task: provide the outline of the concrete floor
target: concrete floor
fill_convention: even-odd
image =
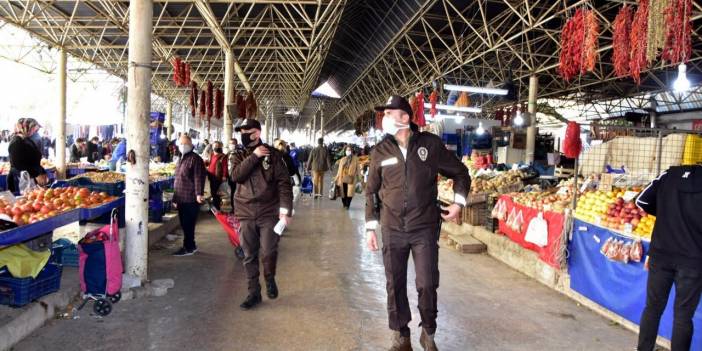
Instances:
[[[244,272],[218,223],[206,213],[197,226],[199,251],[195,256],[178,258],[168,255],[180,244],[163,242],[150,255],[150,279],[174,278],[176,285],[165,297],[156,297],[120,302],[106,319],[90,316],[90,307],[80,312],[80,320],[54,320],[16,346],[15,350],[244,350],[385,350],[391,333],[387,329],[385,281],[380,253],[366,250],[363,238],[363,197],[356,197],[349,213],[342,209],[339,201],[302,199],[298,205],[296,218],[281,242],[278,277],[281,294],[277,301],[266,301],[255,311],[241,311],[238,306],[247,293]],[[436,339],[441,350],[634,350],[636,336],[587,310],[568,299],[485,255],[463,255],[442,247],[440,257],[441,285],[439,292],[439,327]],[[411,325],[415,350],[422,350],[418,343],[418,311],[413,307],[414,320]],[[409,273],[411,306],[417,305],[413,273]]]

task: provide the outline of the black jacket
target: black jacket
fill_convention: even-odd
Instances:
[[[19,191],[19,178],[21,171],[27,171],[31,178],[35,178],[47,172],[44,169],[41,165],[42,154],[40,149],[33,141],[28,138],[23,138],[15,135],[8,145],[8,150],[11,169],[8,181],[8,189],[15,193]]]
[[[440,212],[438,205],[437,175],[441,174],[454,180],[453,192],[464,200],[456,202],[465,206],[465,199],[470,189],[470,179],[468,170],[459,160],[454,153],[447,149],[439,137],[430,133],[417,131],[413,124],[414,131],[409,141],[406,161],[393,135],[388,136],[375,146],[370,155],[370,167],[366,189],[366,229],[373,229],[378,220],[378,215],[375,210],[377,198],[380,202],[380,220],[383,226],[395,231],[408,232],[436,227],[440,221]]]
[[[70,155],[69,160],[71,163],[75,163],[80,162],[80,158],[83,157],[82,152],[82,151],[78,145],[74,144],[72,144],[70,150]]]
[[[253,153],[254,147],[235,151],[230,157],[230,179],[237,184],[234,199],[235,214],[238,219],[243,220],[277,217],[282,213],[292,216],[293,204],[292,188],[288,171],[281,152],[267,145],[263,144],[269,149],[270,155],[264,158],[259,158]]]
[[[96,161],[100,160],[99,149],[98,145],[88,141],[87,146],[87,159],[89,163],[92,163]]]
[[[674,265],[680,265],[695,269],[702,269],[702,166],[681,166],[672,167],[649,185],[641,194],[636,202],[639,207],[649,213],[656,216],[656,221],[653,232],[649,256],[655,259]]]

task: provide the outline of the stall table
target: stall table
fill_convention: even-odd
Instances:
[[[498,201],[503,201],[507,208],[507,216],[513,211],[522,213],[523,223],[519,231],[515,231],[507,225],[506,220],[499,220],[499,232],[505,235],[523,247],[537,253],[542,261],[554,268],[560,269],[559,251],[563,240],[563,234],[565,219],[564,214],[548,211],[543,211],[543,217],[548,225],[547,246],[541,247],[529,242],[525,241],[526,232],[530,221],[538,215],[539,211],[536,209],[524,206],[514,202],[510,196],[506,195],[501,195]]]
[[[644,267],[644,263],[651,243],[643,239],[643,258],[641,262],[632,262],[626,263],[611,261],[601,253],[600,249],[607,239],[611,237],[629,242],[634,241],[632,237],[606,229],[602,227],[579,220],[574,220],[572,239],[569,245],[570,256],[568,263],[571,289],[611,311],[638,325],[645,305],[647,280],[648,274]],[[672,333],[673,311],[673,303],[675,296],[675,289],[671,289],[669,300],[660,322],[659,335],[670,340]],[[691,350],[702,350],[702,333],[694,333]],[[696,331],[702,329],[702,305],[697,310],[693,319]]]

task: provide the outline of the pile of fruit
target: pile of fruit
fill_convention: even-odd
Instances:
[[[172,176],[175,174],[176,164],[174,163],[163,163],[151,162],[149,165],[149,172],[150,176]]]
[[[650,237],[652,233],[655,222],[655,217],[638,208],[633,201],[625,201],[623,197],[625,193],[624,189],[608,192],[598,191],[587,192],[579,199],[575,213],[576,218],[580,219],[587,222],[598,224],[609,229],[622,232],[629,232],[644,237]],[[631,191],[641,191],[637,187]]]
[[[71,179],[82,178],[87,178],[94,183],[117,183],[125,181],[125,175],[121,173],[113,172],[86,172],[86,173],[78,175]]]
[[[0,175],[8,174],[10,169],[10,164],[5,162],[5,163],[0,162]]]
[[[492,178],[488,179],[480,177],[473,179],[471,185],[471,193],[503,193],[502,189],[510,188],[512,191],[520,190],[511,188],[519,186],[522,182],[522,178],[523,174],[522,171],[516,170],[511,170],[500,174]]]
[[[564,213],[566,208],[569,208],[572,201],[572,195],[569,193],[556,193],[552,191],[548,191],[544,192],[515,193],[511,195],[513,201],[522,205],[542,211],[550,211],[560,213]]]
[[[78,208],[88,208],[97,206],[114,200],[117,198],[106,193],[90,192],[87,188],[69,187],[64,188],[48,189],[38,189],[31,192],[24,197],[17,199],[12,205],[5,200],[0,199],[0,214],[8,216],[18,225],[22,225],[34,223],[57,215],[63,212]]]

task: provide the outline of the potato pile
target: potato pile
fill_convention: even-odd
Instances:
[[[495,193],[500,192],[500,189],[520,183],[523,175],[521,171],[516,171],[510,170],[489,179],[479,177],[472,180],[471,189],[471,193]]]
[[[116,183],[125,181],[125,175],[121,173],[113,172],[86,172],[86,173],[78,175],[71,179],[83,178],[87,178],[94,183]]]

